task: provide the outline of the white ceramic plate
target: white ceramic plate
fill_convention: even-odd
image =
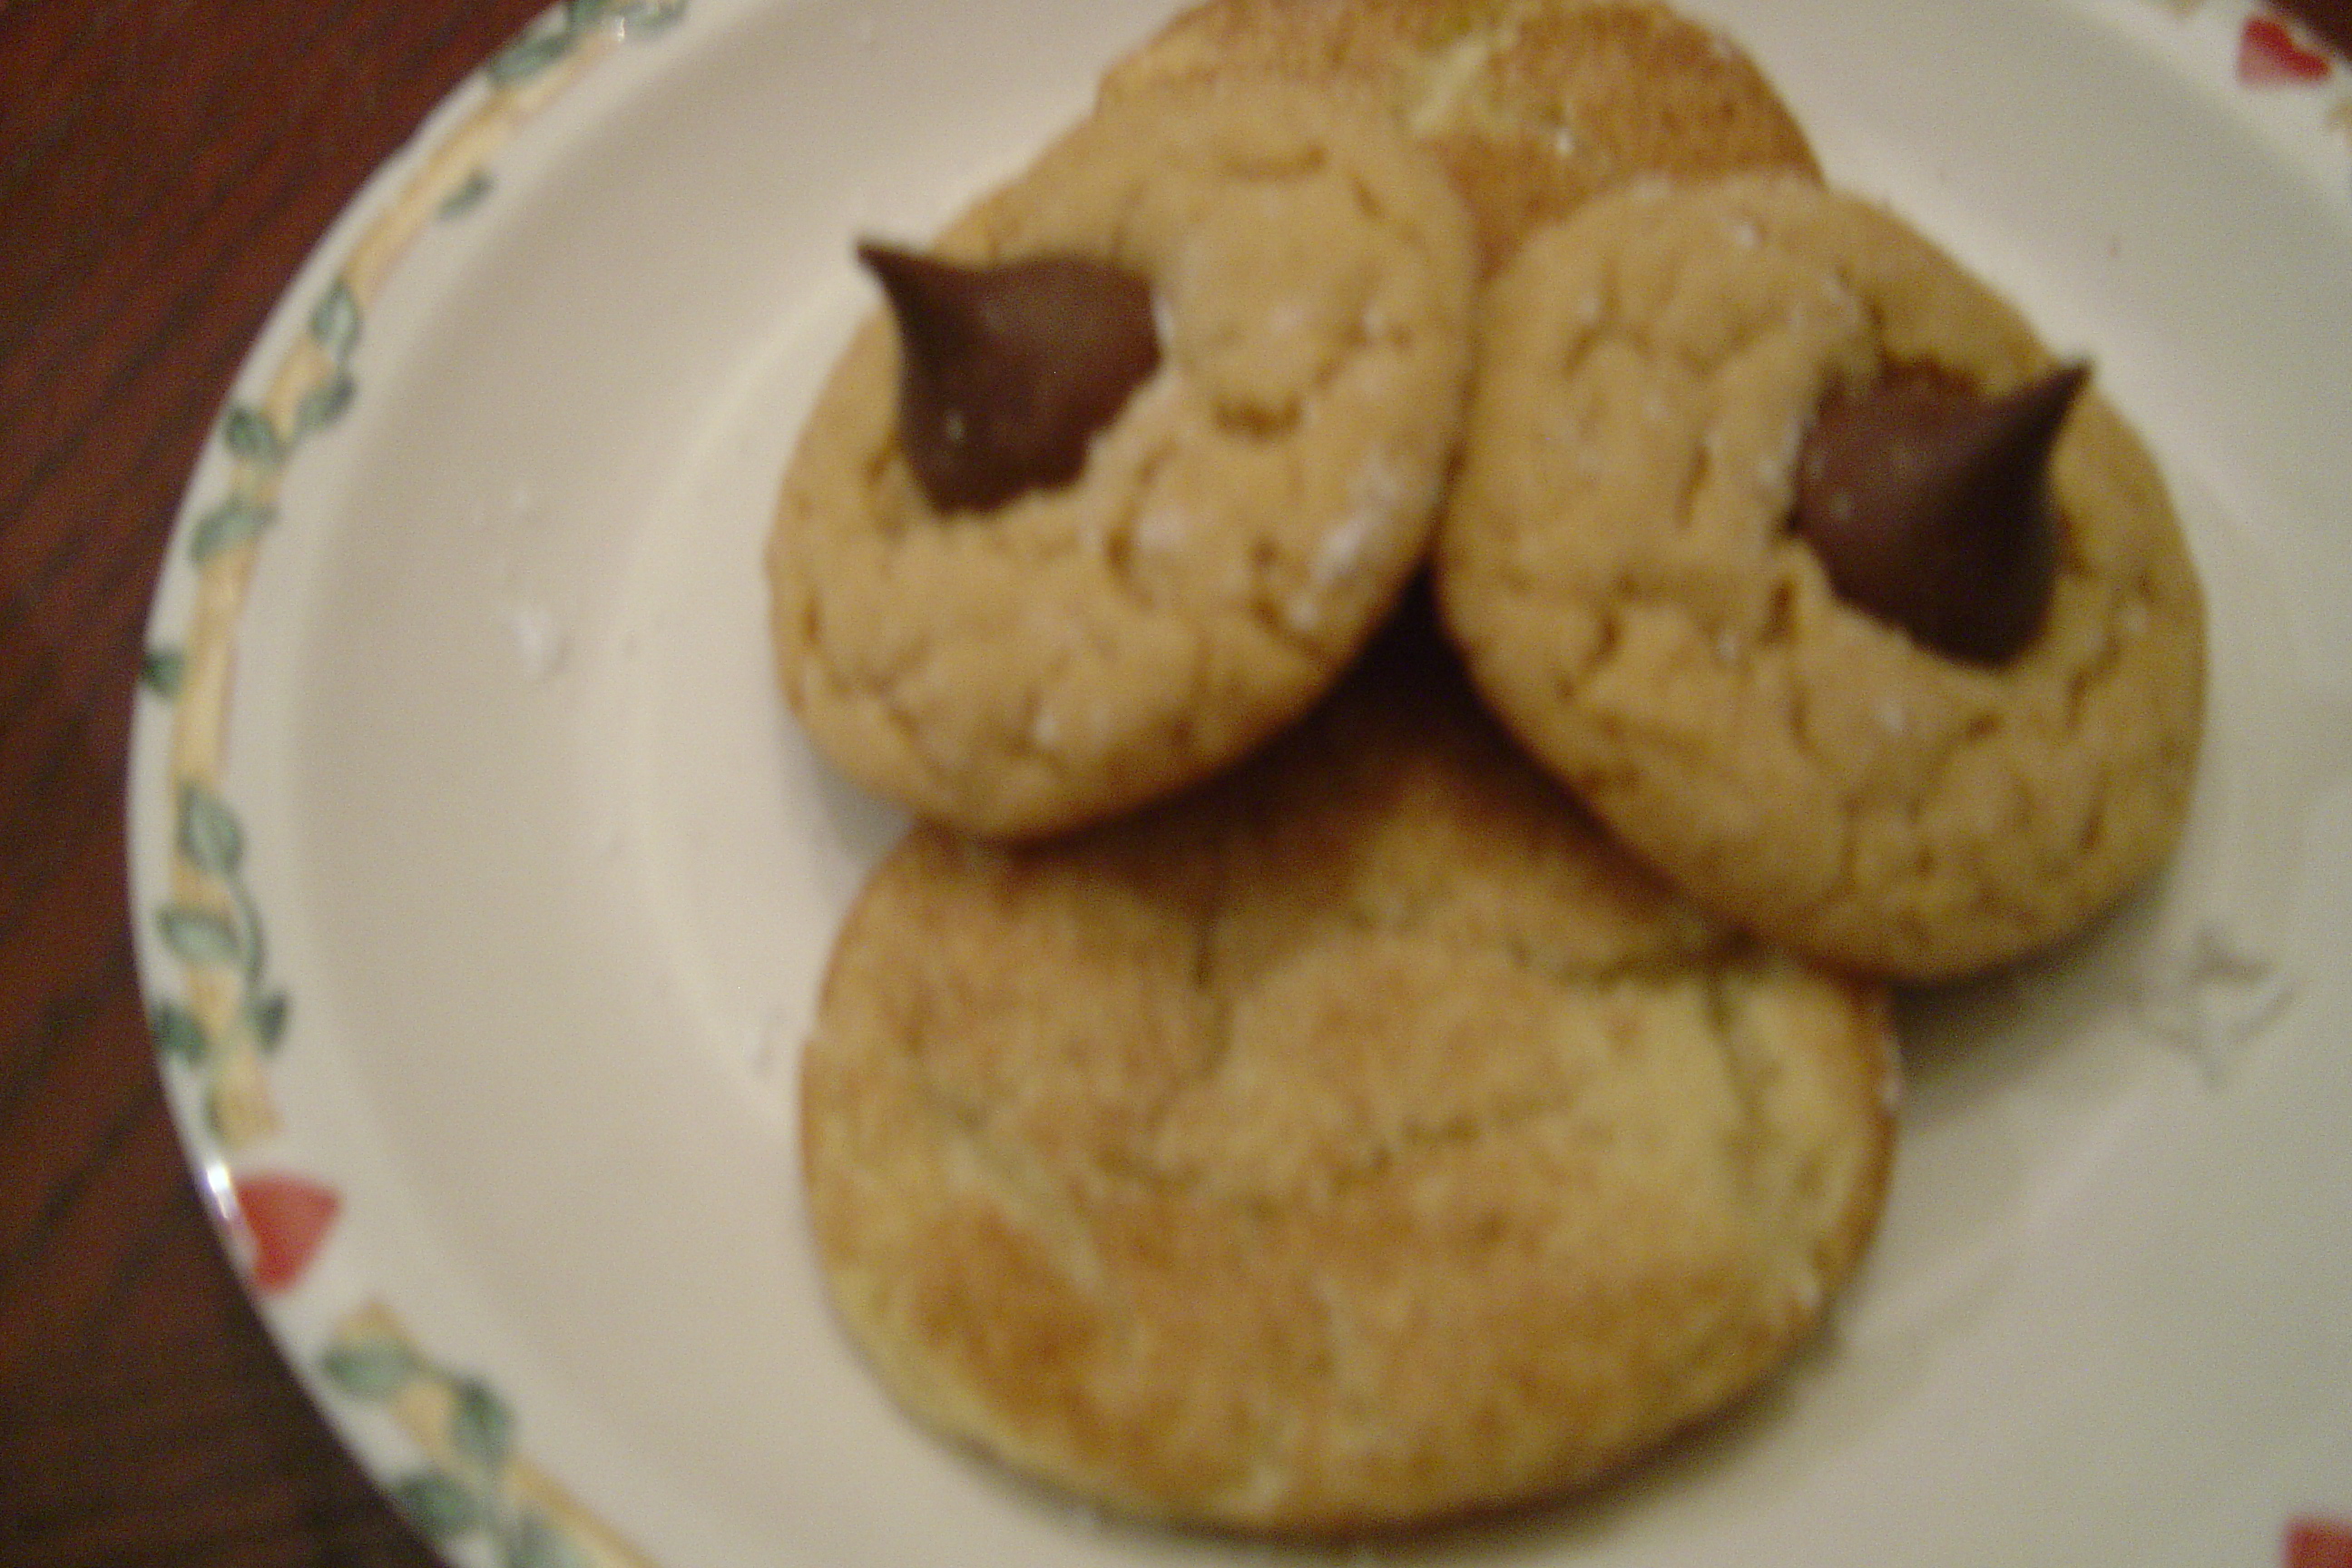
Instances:
[[[130,789],[141,958],[172,1099],[196,1170],[288,1356],[361,1459],[457,1561],[720,1565],[1165,1564],[1270,1553],[1097,1522],[939,1447],[900,1417],[835,1333],[803,1242],[792,1129],[793,1061],[833,923],[898,820],[818,766],[771,693],[758,555],[772,491],[805,401],[866,296],[847,255],[852,235],[920,236],[1079,110],[1099,66],[1159,20],[1156,0],[643,0],[560,8],[463,88],[329,233],[255,349],[193,484],[158,593]],[[2352,1511],[2352,982],[2333,956],[2352,921],[2352,75],[2245,0],[1710,0],[1785,90],[1837,181],[1892,203],[2020,300],[2058,346],[2086,351],[2171,475],[2211,590],[2216,637],[2212,736],[2189,844],[2164,886],[2049,964],[1913,1007],[1905,1137],[1881,1240],[1825,1340],[1769,1397],[1620,1485],[1562,1509],[1369,1554],[1422,1563],[2269,1564],[2292,1518]]]

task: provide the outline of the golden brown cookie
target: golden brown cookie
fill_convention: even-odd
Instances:
[[[1138,805],[1227,764],[1311,704],[1356,653],[1422,561],[1456,436],[1466,376],[1472,259],[1463,205],[1431,157],[1388,124],[1291,84],[1260,80],[1133,94],[1091,116],[939,238],[938,253],[968,263],[1068,254],[1110,262],[1149,281],[1160,323],[1160,365],[1093,439],[1076,479],[979,510],[940,510],[915,482],[897,436],[897,337],[878,313],[857,335],[812,411],[782,490],[768,556],[780,683],[821,751],[857,780],[926,816],[980,834],[1022,836],[1056,831]]]
[[[1483,692],[1516,733],[1631,845],[1703,902],[1767,936],[1843,966],[1915,979],[1945,977],[2015,957],[2073,931],[2147,875],[2175,842],[2190,794],[2202,716],[2204,620],[2192,564],[2155,464],[2102,395],[2084,393],[2061,427],[2049,477],[2059,531],[2056,581],[2038,636],[1995,665],[1942,656],[1834,594],[1819,555],[1790,528],[1797,455],[1825,397],[1895,366],[1927,366],[1995,395],[2043,374],[2052,359],[2015,311],[1906,226],[1868,204],[1796,180],[1736,176],[1709,185],[1615,193],[1531,240],[1494,289],[1464,464],[1434,557],[1444,612]]]
[[[1889,1159],[1895,1057],[1881,991],[1777,957],[1690,909],[1616,849],[1491,727],[1433,637],[1381,645],[1330,704],[1236,772],[1181,800],[1053,845],[992,847],[919,826],[873,876],[841,931],[802,1069],[803,1158],[816,1242],[843,1320],[891,1390],[929,1426],[1091,1500],[1148,1517],[1282,1533],[1330,1534],[1410,1523],[1557,1492],[1595,1479],[1752,1389],[1803,1342],[1872,1234]]]
[[[1106,99],[1166,81],[1271,74],[1358,95],[1395,115],[1437,151],[1471,204],[1488,267],[1498,265],[1536,226],[1568,213],[1593,194],[1643,174],[1685,179],[1745,169],[1817,172],[1804,135],[1761,71],[1722,34],[1652,0],[1202,0],[1110,69],[1103,84]]]

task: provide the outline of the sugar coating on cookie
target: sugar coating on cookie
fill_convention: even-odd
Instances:
[[[1312,703],[1358,649],[1423,559],[1462,415],[1473,272],[1467,216],[1433,161],[1390,125],[1284,83],[1142,93],[1092,115],[938,238],[937,253],[965,263],[1074,253],[1126,267],[1150,282],[1162,341],[1160,366],[1093,440],[1077,479],[980,511],[939,512],[914,482],[896,436],[897,341],[879,314],[860,330],[811,414],[782,489],[768,555],[780,682],[819,748],[848,773],[926,816],[987,835],[1041,835],[1130,807],[1228,763]]]
[[[1654,0],[1202,0],[1109,69],[1103,83],[1106,97],[1174,80],[1271,74],[1357,95],[1399,119],[1436,151],[1470,203],[1487,264],[1500,263],[1535,226],[1567,214],[1596,193],[1643,175],[1693,179],[1747,168],[1818,174],[1806,137],[1761,70],[1724,34]]]
[[[1151,1518],[1307,1536],[1396,1526],[1553,1494],[1597,1478],[1751,1389],[1804,1342],[1874,1230],[1889,1157],[1895,1066],[1884,994],[1763,952],[1685,904],[1615,848],[1493,729],[1431,639],[1404,669],[1385,647],[1326,710],[1204,792],[1048,846],[990,847],[919,826],[877,870],[841,931],[802,1068],[803,1152],[814,1236],[842,1319],[889,1388],[932,1427],[1100,1505]]]
[[[2058,576],[2040,634],[2018,656],[1991,668],[1945,658],[1833,595],[1819,558],[1790,530],[1794,464],[1813,412],[1832,384],[1865,383],[1886,366],[1931,365],[1997,395],[2046,372],[2053,360],[2015,310],[1903,223],[1869,204],[1799,181],[1738,176],[1675,191],[1654,185],[1614,195],[1533,239],[1493,289],[1463,468],[1434,554],[1444,612],[1483,692],[1516,733],[1632,845],[1706,904],[1777,940],[1865,972],[1934,980],[2006,961],[2071,933],[2147,875],[2176,841],[2191,791],[2203,710],[2202,596],[2155,463],[2095,386],[2080,398],[2059,436],[2050,477],[2061,537]]]

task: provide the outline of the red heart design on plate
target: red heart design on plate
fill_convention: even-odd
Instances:
[[[340,1210],[340,1196],[333,1190],[306,1177],[284,1173],[260,1173],[233,1176],[237,1226],[250,1244],[249,1273],[256,1289],[273,1293],[293,1286],[304,1273]]]
[[[2327,56],[2301,45],[2284,23],[2273,16],[2257,15],[2248,17],[2242,33],[2236,68],[2238,79],[2243,83],[2259,86],[2325,80],[2332,68]]]
[[[2352,1568],[2352,1522],[2303,1517],[2290,1523],[2285,1538],[2284,1562],[2286,1568]]]

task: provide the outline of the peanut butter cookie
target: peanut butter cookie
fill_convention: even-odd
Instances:
[[[2016,957],[2074,931],[2145,877],[2176,841],[2191,791],[2203,710],[2203,607],[2189,552],[2153,460],[2095,386],[2072,396],[2042,476],[2051,524],[2041,581],[2016,592],[1958,536],[1913,541],[1918,551],[1958,552],[1902,590],[1930,610],[1987,604],[2010,620],[1989,641],[1864,607],[1832,580],[1841,562],[1792,523],[1801,490],[1821,478],[1814,434],[1853,396],[1984,401],[2046,421],[2075,389],[2017,312],[1916,232],[1874,206],[1801,180],[1740,175],[1701,185],[1616,192],[1532,239],[1493,289],[1465,460],[1434,556],[1444,611],[1480,689],[1514,731],[1624,839],[1700,901],[1762,934],[1840,965],[1912,980],[1947,977]],[[1888,462],[1939,476],[1953,467],[1884,439]],[[1870,485],[1830,485],[1832,513]]]
[[[1049,834],[1133,806],[1225,766],[1310,706],[1357,652],[1423,561],[1462,416],[1474,272],[1467,216],[1433,159],[1391,125],[1297,86],[1261,79],[1133,94],[1098,110],[937,239],[933,258],[954,265],[1090,260],[1139,279],[1157,325],[1157,363],[1082,447],[1076,474],[982,506],[940,504],[919,483],[901,437],[902,342],[879,313],[859,331],[812,412],[783,483],[767,557],[781,686],[819,748],[847,773],[925,816],[987,836]],[[931,410],[949,446],[989,411]],[[1054,334],[1053,303],[1029,307]],[[984,327],[992,305],[966,310]]]

